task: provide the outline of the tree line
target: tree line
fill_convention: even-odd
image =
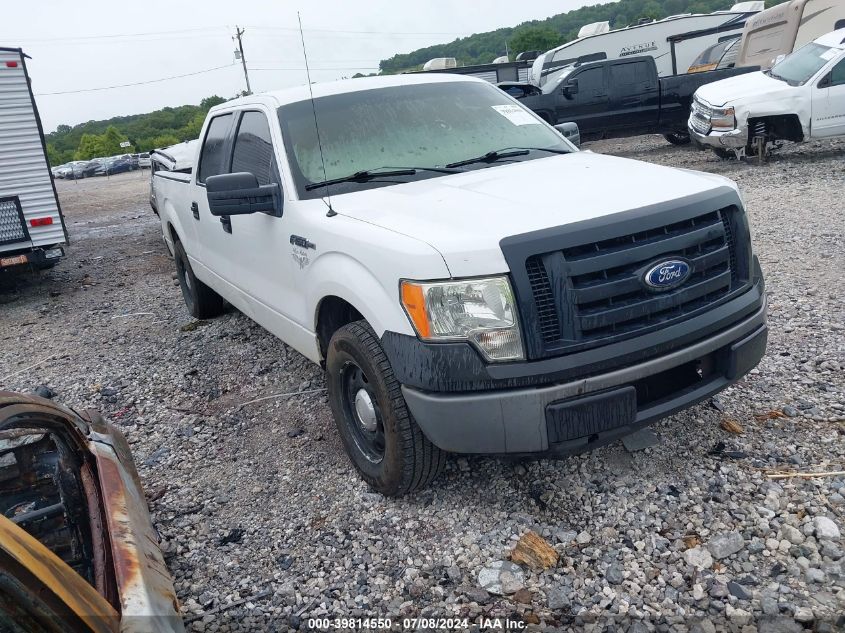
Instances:
[[[48,157],[50,164],[54,166],[74,160],[87,160],[98,157],[109,156],[130,152],[144,152],[192,139],[198,138],[206,115],[210,108],[226,101],[223,97],[213,96],[202,100],[200,104],[166,108],[145,114],[116,117],[101,121],[91,121],[73,126],[59,125],[55,131],[46,135]],[[126,141],[130,143],[130,148],[121,148],[120,143]]]
[[[512,60],[519,52],[535,50],[545,51],[576,38],[579,28],[594,22],[610,21],[611,28],[620,28],[637,23],[641,18],[661,19],[670,15],[685,13],[710,13],[714,11],[728,9],[739,0],[621,0],[611,3],[588,6],[540,20],[527,21],[514,27],[507,27],[454,40],[449,43],[425,47],[408,53],[397,54],[380,62],[381,73],[395,73],[412,70],[419,70],[425,62],[433,58],[454,57],[460,66],[491,63],[495,58],[509,54]],[[779,4],[785,0],[766,0],[766,8]]]

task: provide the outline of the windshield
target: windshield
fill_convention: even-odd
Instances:
[[[707,48],[694,60],[690,66],[691,69],[696,67],[714,65],[718,64],[727,48],[737,42],[739,38],[734,39],[727,39],[719,42]]]
[[[572,66],[565,68],[541,86],[543,94],[550,94],[556,91],[565,79],[575,70],[576,66],[572,64]]]
[[[815,43],[809,43],[785,58],[780,62],[772,67],[770,73],[773,78],[785,81],[791,85],[802,85],[812,78],[819,70],[838,54],[835,49]]]
[[[314,100],[325,167],[324,174],[317,137],[311,101],[296,102],[278,108],[286,150],[300,197],[304,199],[322,197],[326,192],[325,187],[306,191],[308,185],[381,168],[423,168],[440,167],[498,150],[516,147],[546,148],[564,151],[575,151],[558,133],[491,84],[475,82],[441,82],[373,89],[321,97]],[[331,185],[330,193],[336,194],[392,185],[424,178],[443,177],[442,173],[420,171],[413,175]],[[532,152],[506,160],[515,161],[549,157],[547,152]],[[470,164],[462,169],[480,169],[503,163],[502,162]]]

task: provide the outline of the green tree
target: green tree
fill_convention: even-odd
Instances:
[[[49,163],[51,167],[55,167],[62,164],[62,158],[61,153],[57,149],[54,144],[48,142],[47,147],[47,158]]]
[[[126,152],[129,148],[121,148],[120,143],[129,139],[114,126],[109,126],[101,137],[101,141],[105,157],[106,156],[112,156]]]
[[[513,36],[509,41],[510,50],[517,54],[521,52],[536,50],[545,51],[558,46],[561,42],[560,34],[551,28],[547,27],[527,27],[516,30]]]
[[[89,160],[96,157],[105,156],[105,151],[101,136],[93,134],[83,134],[79,143],[78,148],[75,153],[75,160]]]
[[[151,139],[151,145],[150,149],[158,149],[179,143],[180,139],[176,136],[171,134],[167,134],[163,135],[160,135]]]
[[[215,106],[226,102],[225,99],[216,95],[203,99],[200,103],[200,108],[206,112]]]
[[[198,112],[182,130],[179,135],[182,140],[190,140],[198,138],[202,129],[206,115],[204,112]]]

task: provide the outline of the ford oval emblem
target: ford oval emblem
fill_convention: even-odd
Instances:
[[[643,280],[646,286],[655,291],[666,291],[677,287],[684,283],[688,278],[692,271],[690,264],[686,261],[679,259],[672,259],[657,263],[649,268],[643,276]]]

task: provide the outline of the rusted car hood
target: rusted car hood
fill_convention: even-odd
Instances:
[[[47,399],[0,391],[0,498],[6,519],[2,525],[7,531],[25,529],[43,541],[0,538],[0,552],[27,568],[63,565],[69,574],[43,575],[41,591],[55,596],[63,588],[55,585],[70,583],[73,595],[89,596],[92,586],[103,599],[82,601],[78,607],[92,612],[78,614],[94,630],[118,630],[124,632],[174,633],[184,631],[173,584],[161,552],[130,450],[123,435],[93,410],[78,414]],[[55,534],[38,534],[48,529],[55,524],[58,534],[82,534],[82,538],[59,547],[64,563],[44,546],[56,543]],[[119,617],[119,628],[101,629],[116,613]],[[26,486],[38,486],[38,495],[28,490]],[[59,494],[52,493],[51,481],[55,483]],[[103,603],[113,609],[103,613]],[[68,565],[87,576],[76,574]],[[39,466],[28,471],[30,463]],[[46,453],[49,458],[38,461]],[[9,551],[15,542],[17,549]]]

